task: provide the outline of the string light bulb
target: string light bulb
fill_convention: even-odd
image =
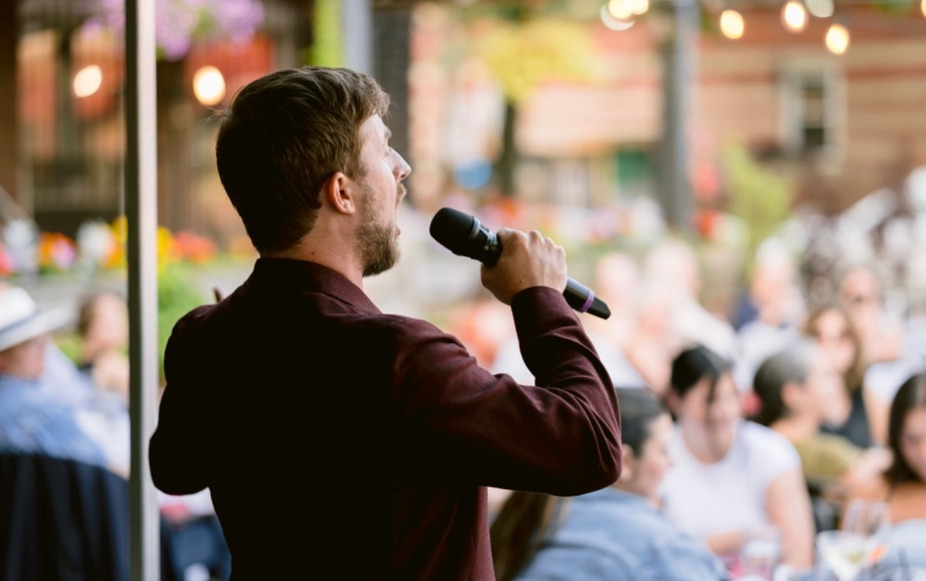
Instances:
[[[649,10],[649,0],[625,0],[631,12],[635,15],[641,15],[645,13]]]
[[[803,3],[799,0],[790,0],[782,7],[781,18],[782,22],[786,29],[794,33],[802,32],[806,28],[808,21],[808,15]]]
[[[736,40],[743,36],[745,27],[743,18],[741,14],[735,10],[728,9],[721,13],[719,22],[721,31],[727,38]]]
[[[224,78],[221,72],[215,66],[205,66],[197,70],[193,79],[193,86],[194,94],[198,101],[204,105],[211,106],[218,104],[224,98],[226,90],[226,86]]]
[[[808,12],[812,15],[818,18],[828,18],[832,16],[834,12],[834,4],[833,0],[805,0],[805,5]]]
[[[834,54],[841,55],[845,53],[850,43],[850,37],[847,29],[843,24],[835,23],[829,27],[825,37],[825,42],[827,49]]]
[[[75,76],[73,80],[73,90],[75,97],[82,98],[88,97],[96,93],[101,88],[103,76],[101,68],[97,65],[90,65],[81,69]]]
[[[605,27],[611,30],[621,32],[632,28],[635,23],[635,19],[631,17],[623,18],[618,18],[614,16],[609,8],[610,3],[607,5],[603,5],[600,10],[600,18]]]
[[[631,4],[632,0],[610,0],[607,5],[607,9],[611,16],[620,20],[626,20],[632,18],[634,13]]]

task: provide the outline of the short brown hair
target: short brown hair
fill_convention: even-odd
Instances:
[[[238,92],[229,108],[224,111],[216,145],[217,167],[223,186],[242,220],[254,246],[261,255],[289,249],[312,229],[320,205],[319,192],[326,179],[340,170],[351,177],[361,177],[359,126],[375,113],[385,118],[389,105],[389,97],[371,76],[347,69],[310,66],[277,71],[253,81]]]

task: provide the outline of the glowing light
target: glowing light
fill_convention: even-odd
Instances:
[[[225,80],[221,72],[215,66],[203,66],[195,74],[193,80],[193,86],[194,94],[199,102],[207,106],[211,106],[217,104],[224,98],[226,90]]]
[[[926,0],[922,0],[920,8],[921,8],[921,12],[923,13],[924,17],[926,17]]]
[[[633,0],[610,0],[607,5],[607,10],[611,16],[619,20],[626,20],[631,18],[634,13],[632,7]]]
[[[720,28],[722,33],[727,37],[731,39],[738,39],[742,37],[744,33],[744,21],[742,15],[738,12],[734,10],[725,10],[721,13],[720,20]]]
[[[833,0],[805,0],[806,7],[809,13],[818,18],[827,18],[832,16],[834,12],[834,4]]]
[[[626,3],[631,11],[635,15],[641,15],[647,12],[649,8],[649,0],[625,0]]]
[[[102,71],[100,67],[96,65],[89,65],[78,71],[73,80],[73,91],[75,96],[79,98],[87,97],[97,92],[100,88],[102,84]]]
[[[807,12],[803,4],[800,0],[789,0],[782,9],[781,15],[782,23],[789,31],[797,33],[802,31],[806,28],[808,21]]]
[[[616,31],[624,31],[629,29],[634,25],[635,21],[634,19],[629,17],[624,19],[619,19],[612,15],[608,7],[609,6],[602,6],[600,12],[600,17],[602,22],[608,29]]]
[[[849,33],[845,26],[834,23],[829,28],[825,37],[825,43],[828,49],[834,54],[841,55],[845,53],[850,43],[850,38]]]

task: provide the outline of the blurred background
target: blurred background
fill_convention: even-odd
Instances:
[[[190,306],[212,300],[211,288],[229,292],[246,277],[256,255],[222,189],[215,167],[213,111],[229,101],[240,86],[272,70],[304,64],[344,65],[372,72],[394,99],[390,120],[394,146],[413,166],[402,222],[403,260],[395,270],[370,280],[368,290],[385,309],[453,324],[481,298],[476,263],[450,255],[426,235],[430,217],[443,205],[474,212],[487,225],[542,230],[566,247],[573,277],[600,281],[596,267],[605,255],[617,251],[642,264],[651,250],[668,239],[683,241],[697,259],[697,298],[707,311],[737,327],[756,315],[750,291],[758,256],[778,255],[794,278],[802,306],[834,297],[840,270],[857,261],[877,263],[886,301],[901,316],[916,316],[926,299],[926,264],[916,260],[926,237],[926,0],[447,0],[439,2],[404,0],[157,0],[157,131],[160,300],[165,327]],[[124,3],[118,0],[6,0],[0,14],[0,276],[24,286],[45,304],[71,302],[90,288],[124,286]]]

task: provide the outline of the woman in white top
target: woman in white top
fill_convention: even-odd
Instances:
[[[739,396],[727,362],[701,345],[683,350],[673,361],[668,403],[676,419],[670,450],[674,463],[662,486],[663,505],[669,517],[683,529],[704,539],[714,552],[726,559],[731,569],[735,569],[743,542],[763,530],[778,529],[781,541],[781,563],[800,569],[812,567],[814,526],[809,496],[803,476],[799,457],[790,442],[771,430],[742,418]]]

